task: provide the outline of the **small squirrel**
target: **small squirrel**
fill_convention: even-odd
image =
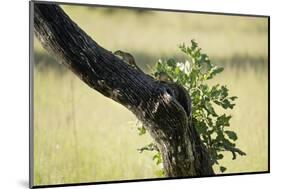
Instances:
[[[118,50],[114,52],[114,54],[120,57],[121,57],[122,60],[135,68],[139,70],[141,70],[137,65],[133,56],[129,53],[119,50]]]
[[[186,113],[188,118],[191,118],[192,108],[191,102],[192,102],[188,92],[187,91],[184,87],[176,83],[174,83],[172,79],[167,73],[163,72],[160,72],[155,75],[156,79],[163,83],[164,83],[170,87],[173,90],[173,94],[177,100],[181,105],[184,109]]]

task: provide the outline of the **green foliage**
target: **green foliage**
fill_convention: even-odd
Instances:
[[[226,167],[222,166],[220,166],[220,170],[222,173],[226,171]]]
[[[141,126],[136,129],[138,129],[138,133],[140,136],[145,134],[146,132],[146,128],[145,130],[144,126]]]
[[[180,49],[186,56],[186,60],[183,62],[179,62],[172,58],[167,60],[159,60],[156,65],[156,69],[153,75],[156,76],[162,72],[166,73],[171,80],[183,86],[188,90],[192,100],[192,122],[200,136],[208,151],[213,165],[219,165],[219,161],[224,158],[222,151],[228,151],[232,153],[233,157],[232,159],[236,159],[236,155],[247,155],[236,147],[235,141],[238,139],[236,132],[230,130],[230,120],[232,116],[225,113],[220,114],[216,111],[220,109],[224,110],[233,109],[235,105],[235,100],[239,97],[235,96],[230,96],[227,86],[218,84],[211,86],[207,84],[207,81],[213,79],[216,75],[221,73],[224,69],[213,64],[210,60],[207,54],[202,53],[197,43],[192,39],[190,47],[185,44],[178,45]],[[162,163],[161,155],[156,148],[156,153],[153,157],[157,164]],[[225,172],[227,167],[220,166],[220,171]]]

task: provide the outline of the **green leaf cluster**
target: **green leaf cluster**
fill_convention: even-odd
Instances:
[[[179,84],[185,87],[188,91],[192,100],[192,122],[200,136],[210,155],[213,165],[219,165],[219,160],[224,158],[222,152],[227,151],[232,153],[233,159],[236,159],[236,154],[243,155],[246,154],[237,148],[235,142],[238,138],[236,133],[230,129],[230,121],[232,116],[227,114],[226,111],[235,107],[235,102],[238,97],[229,95],[229,90],[226,85],[217,84],[212,86],[208,84],[208,80],[212,79],[217,75],[221,73],[224,69],[212,63],[207,54],[201,52],[203,51],[194,40],[191,40],[191,47],[184,44],[179,45],[179,49],[186,55],[185,61],[181,62],[178,61],[173,58],[166,60],[160,60],[157,62],[155,71],[152,75],[156,76],[163,72],[167,74],[171,81]],[[156,149],[156,155],[152,158],[157,160],[157,164],[161,164],[160,157],[159,159],[160,153]],[[226,167],[220,165],[220,171],[222,172],[226,171]],[[223,113],[218,113],[217,109],[221,109]]]

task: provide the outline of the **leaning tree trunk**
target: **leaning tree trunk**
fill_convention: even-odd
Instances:
[[[34,3],[34,20],[35,34],[45,48],[59,59],[68,68],[89,86],[109,98],[123,105],[136,115],[137,118],[143,122],[146,128],[157,144],[163,158],[165,176],[174,177],[197,176],[210,175],[214,174],[209,156],[194,127],[190,122],[183,106],[175,97],[176,89],[165,83],[157,81],[152,77],[139,70],[135,69],[118,58],[111,52],[102,47],[89,36],[75,23],[66,14],[58,5],[39,3]]]

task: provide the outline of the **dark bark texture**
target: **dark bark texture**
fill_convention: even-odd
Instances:
[[[201,176],[214,174],[210,161],[210,158],[195,129],[189,121],[185,106],[177,97],[178,89],[174,84],[157,81],[152,77],[137,69],[127,64],[117,57],[111,52],[102,47],[89,36],[75,23],[70,18],[58,5],[51,4],[35,3],[34,8],[34,24],[36,36],[46,49],[90,87],[107,97],[123,105],[136,115],[137,118],[143,122],[146,128],[155,141],[163,157],[164,169],[166,176],[171,177]]]

